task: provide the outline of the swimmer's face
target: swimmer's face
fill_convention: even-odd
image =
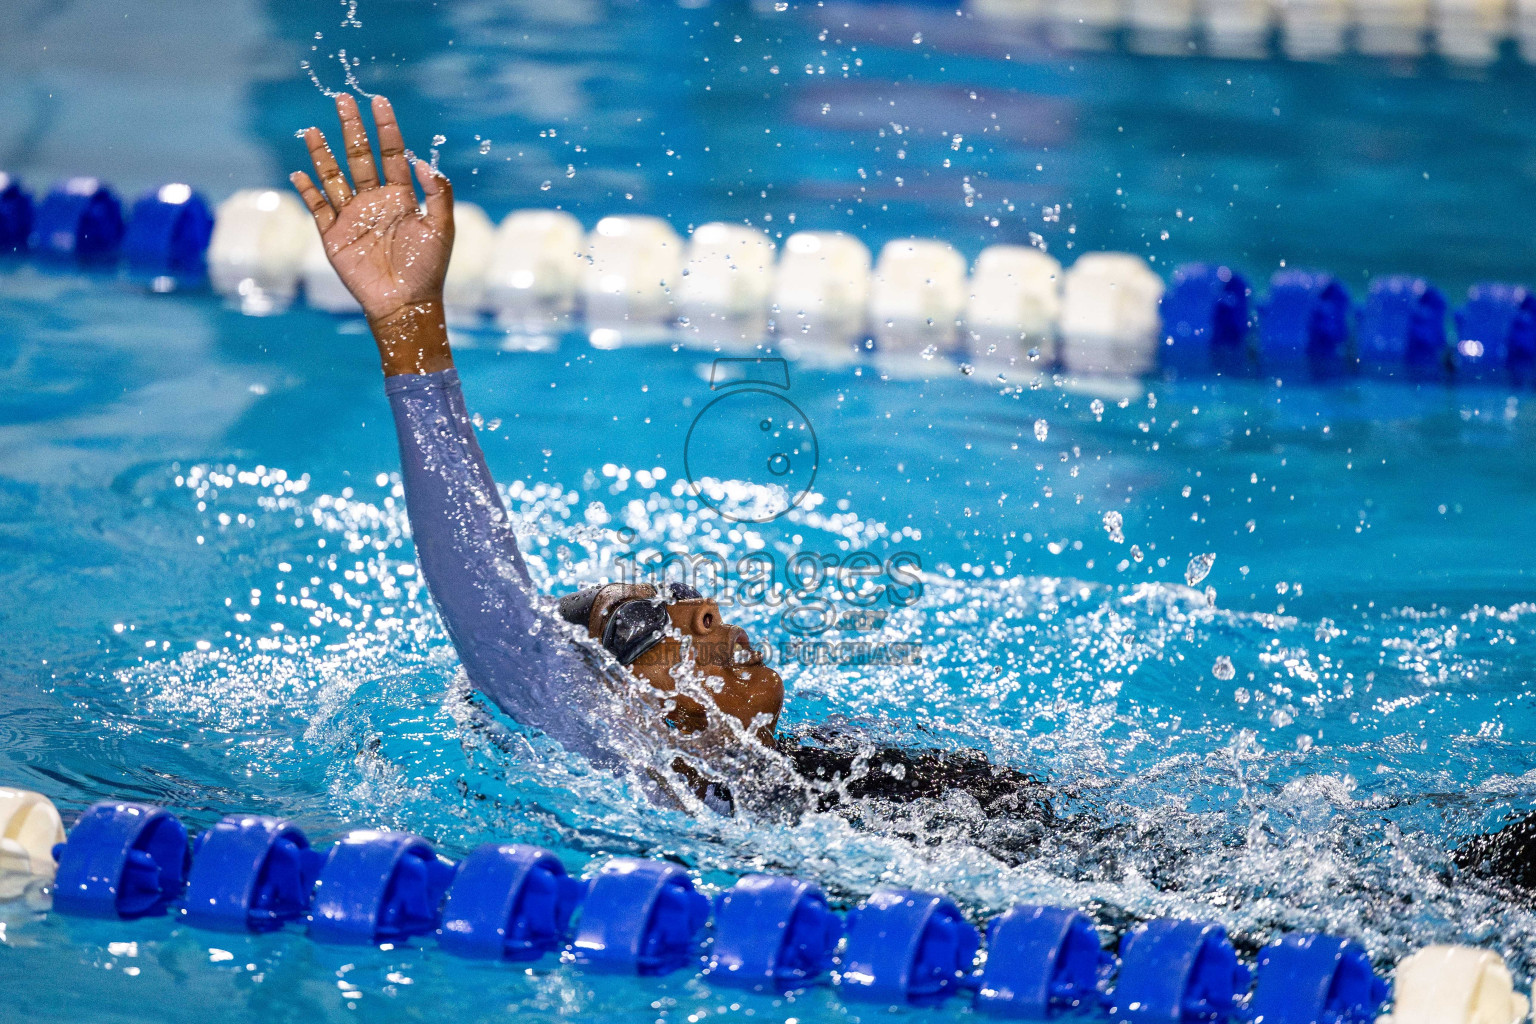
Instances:
[[[568,621],[583,625],[641,680],[669,695],[677,690],[673,671],[687,658],[701,672],[719,710],[755,730],[760,741],[771,746],[784,696],[780,675],[767,665],[742,628],[724,622],[717,604],[689,589],[674,585],[670,602],[658,598],[656,588],[647,584],[611,584],[573,594],[561,601],[561,611]],[[706,727],[705,708],[693,697],[678,695],[667,720],[688,733]],[[682,639],[666,634],[668,625],[673,626]]]

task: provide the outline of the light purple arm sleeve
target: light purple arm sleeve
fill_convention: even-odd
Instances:
[[[391,376],[385,383],[396,425],[408,512],[421,569],[433,600],[473,684],[495,697],[516,678],[533,671],[558,654],[539,628],[539,615],[532,606],[532,586],[510,522],[474,434],[455,369],[432,374]]]
[[[598,764],[619,763],[630,742],[611,723],[623,721],[626,712],[591,662],[566,638],[559,623],[547,617],[534,603],[534,590],[506,512],[473,431],[455,369],[432,374],[389,376],[385,385],[397,428],[408,515],[422,575],[471,683],[521,724],[538,730]]]

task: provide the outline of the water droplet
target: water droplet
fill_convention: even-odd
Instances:
[[[1291,725],[1294,720],[1293,715],[1285,709],[1281,708],[1277,708],[1270,716],[1270,721],[1272,725],[1278,728],[1282,728]]]
[[[541,183],[540,187],[541,191],[548,191],[552,186],[552,182],[546,179]]]
[[[1185,575],[1187,584],[1192,587],[1197,585],[1205,579],[1209,573],[1216,557],[1215,553],[1206,553],[1192,557],[1186,569]]]
[[[1044,417],[1036,420],[1033,427],[1034,435],[1038,441],[1043,442],[1047,439],[1049,426]]]
[[[1105,405],[1101,399],[1095,398],[1090,402],[1090,411],[1097,417],[1102,417],[1105,409]]]
[[[478,150],[481,155],[485,155],[490,152],[492,145],[492,140],[488,139],[483,139],[479,145]]]
[[[1129,552],[1133,561],[1138,563],[1142,562],[1144,558],[1144,554],[1138,545],[1132,545]]]
[[[1239,687],[1234,692],[1234,699],[1238,704],[1243,705],[1247,704],[1251,699],[1251,695],[1247,688],[1243,687]]]
[[[432,143],[433,146],[441,146],[445,144],[447,140],[445,135],[437,134],[433,136]]]
[[[1041,354],[1039,347],[1032,347],[1027,351],[1027,356],[1030,361],[1038,361]]]
[[[1235,669],[1229,656],[1221,655],[1216,658],[1211,671],[1216,678],[1223,681],[1229,681],[1235,677]]]
[[[920,354],[926,360],[931,360],[938,354],[938,349],[936,345],[930,344],[923,349]]]
[[[923,35],[920,31],[913,34],[912,41],[915,44],[921,44],[923,40]]]
[[[1115,543],[1124,543],[1122,514],[1117,511],[1112,510],[1104,513],[1102,518],[1104,527],[1110,540]]]
[[[974,373],[975,367],[969,363],[961,363],[959,368],[962,375],[970,376]]]

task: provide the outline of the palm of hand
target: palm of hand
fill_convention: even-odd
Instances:
[[[430,301],[440,295],[451,249],[451,224],[447,232],[435,224],[420,208],[410,185],[383,184],[357,192],[337,213],[335,221],[321,233],[328,257],[345,285],[359,301],[369,319],[382,319],[405,306]]]

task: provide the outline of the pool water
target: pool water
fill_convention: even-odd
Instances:
[[[921,597],[828,631],[821,640],[922,645],[920,665],[782,662],[789,728],[846,721],[887,741],[976,749],[1050,781],[1064,823],[1044,836],[961,799],[789,818],[768,810],[692,817],[653,805],[633,779],[600,771],[506,719],[471,693],[414,571],[389,413],[362,325],[304,310],[246,318],[204,295],[148,296],[104,275],[10,264],[0,270],[0,609],[0,781],[45,791],[69,816],[106,796],[164,803],[199,828],[236,809],[291,816],[320,838],[363,824],[415,830],[456,856],[489,839],[547,844],[577,870],[599,854],[673,856],[714,886],[759,869],[811,877],[847,906],[883,885],[939,888],[980,917],[1020,900],[1084,905],[1108,926],[1162,914],[1215,918],[1252,946],[1283,930],[1326,929],[1360,939],[1384,964],[1432,940],[1489,944],[1530,984],[1536,915],[1450,866],[1452,845],[1536,803],[1531,692],[1536,634],[1529,510],[1536,499],[1536,433],[1528,394],[1373,382],[1095,383],[1058,379],[1025,358],[1012,367],[790,365],[792,399],[815,427],[820,458],[811,496],[768,525],[735,523],[703,510],[682,485],[687,431],[709,398],[710,351],[678,343],[603,351],[571,332],[551,352],[518,351],[493,331],[464,332],[457,364],[540,585],[559,593],[662,550],[770,556],[780,579],[792,555],[910,557],[923,567]],[[564,8],[565,25],[530,6],[457,5],[447,12],[380,2],[343,30],[333,5],[255,8],[259,45],[238,133],[277,168],[298,166],[292,129],[327,116],[298,64],[318,32],[361,58],[364,87],[388,91],[416,136],[442,131],[441,165],[491,213],[560,202],[587,221],[620,210],[665,213],[680,227],[714,218],[853,230],[872,243],[914,232],[977,248],[1037,232],[1055,253],[1130,247],[1166,264],[1218,254],[1257,272],[1303,258],[1351,276],[1410,269],[1455,287],[1485,276],[1528,276],[1526,210],[1498,199],[1530,175],[1529,82],[1504,66],[1475,81],[1375,67],[998,54],[955,31],[832,31],[826,10],[770,15],[625,5]],[[528,970],[468,963],[422,947],[358,951],[320,947],[296,935],[221,937],[160,921],[114,924],[15,912],[0,920],[0,989],[31,1020],[480,1019],[874,1019],[820,988],[783,1000],[715,988],[687,973],[645,981],[590,977],[548,960]],[[731,613],[755,634],[784,638],[785,609],[739,599]],[[264,178],[206,182],[213,196]],[[172,178],[181,142],[159,154]]]

